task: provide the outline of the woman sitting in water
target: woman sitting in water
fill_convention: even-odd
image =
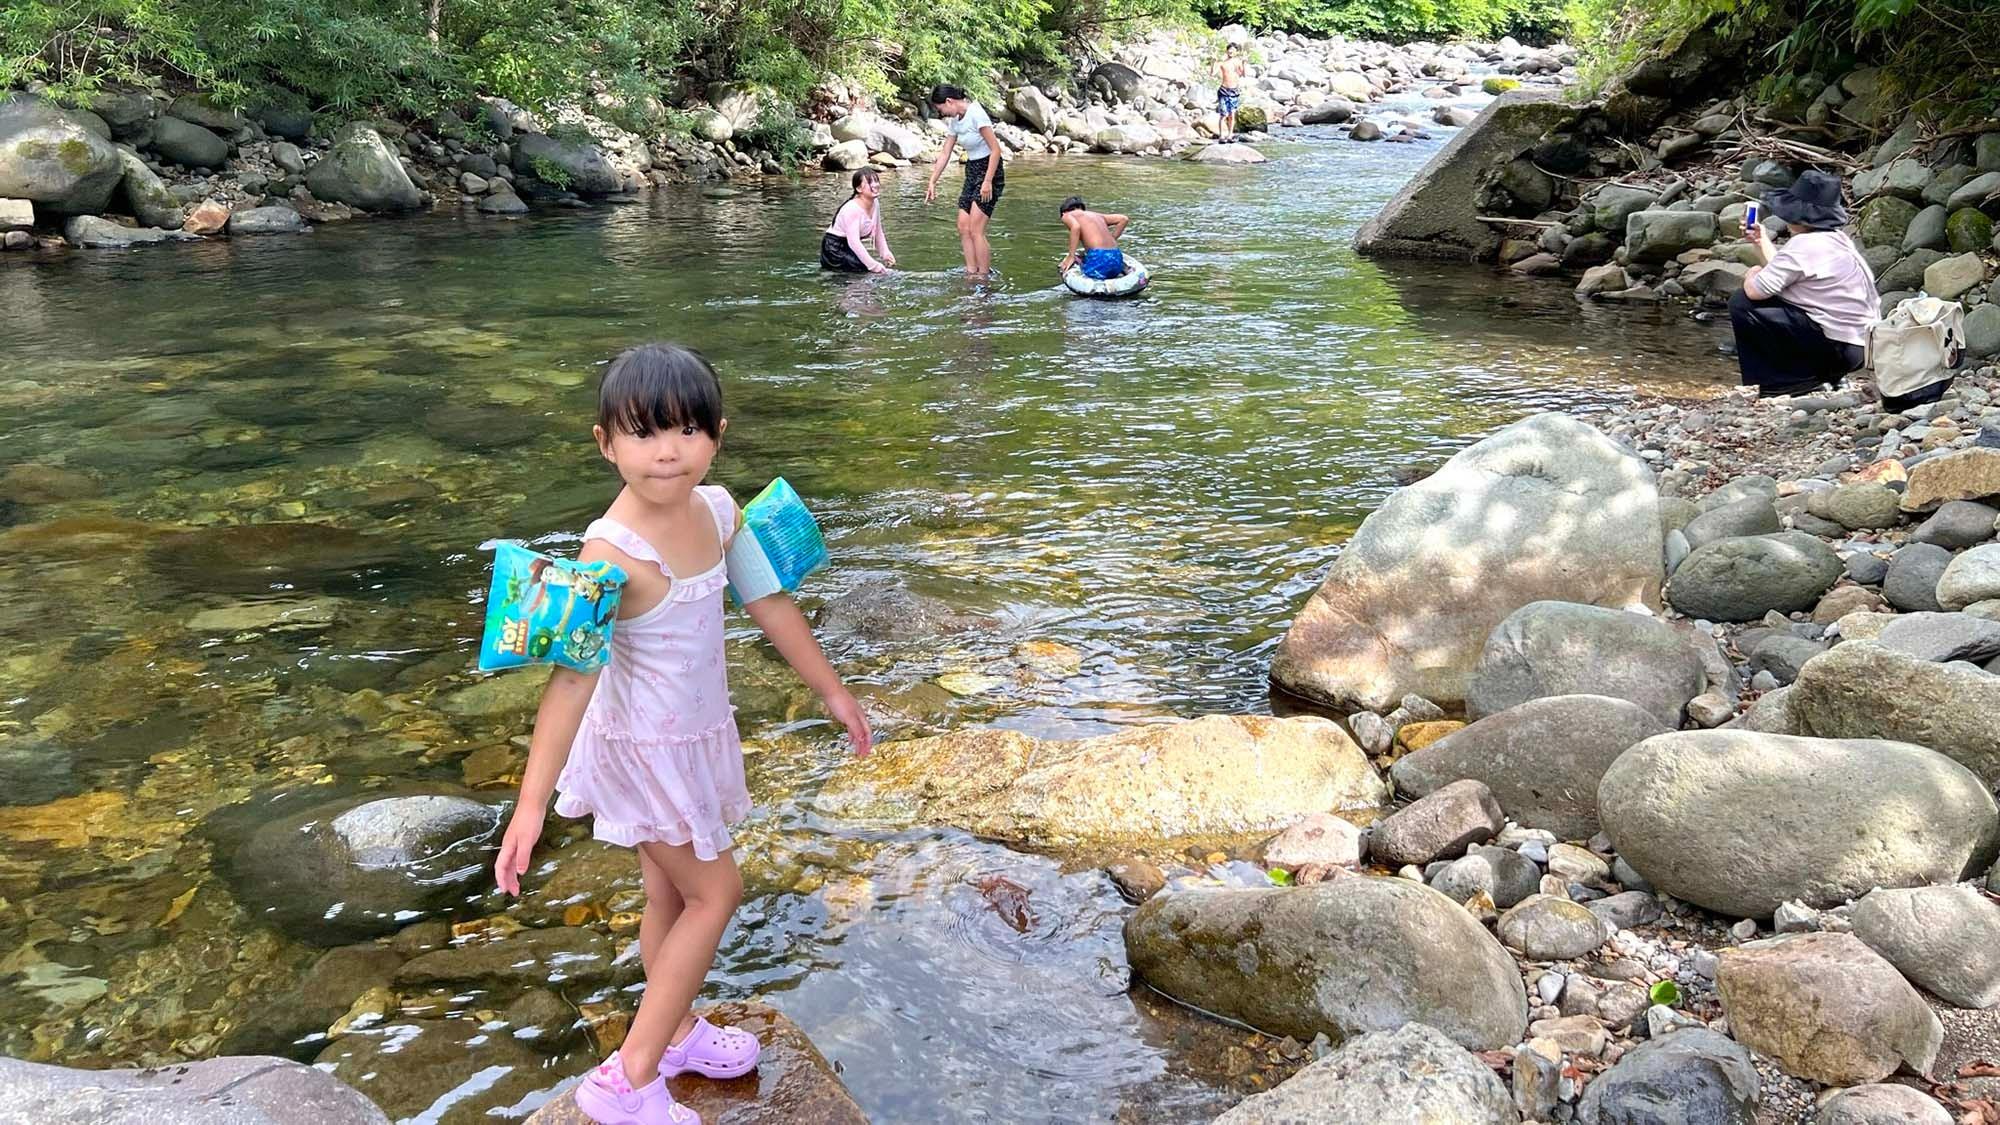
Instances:
[[[1880,311],[1873,271],[1852,239],[1840,229],[1849,223],[1838,176],[1808,170],[1789,188],[1767,194],[1764,205],[1787,224],[1792,234],[1782,249],[1776,249],[1761,225],[1744,231],[1764,263],[1748,272],[1742,290],[1731,299],[1730,310],[1743,385],[1756,385],[1760,395],[1786,395],[1812,390],[1824,383],[1836,383],[1863,364],[1868,330]]]
[[[853,273],[884,272],[895,265],[896,259],[889,249],[879,214],[880,171],[872,167],[865,167],[854,172],[851,181],[853,193],[839,208],[833,221],[823,236],[819,262],[824,269]],[[869,254],[866,244],[871,239],[880,260]]]

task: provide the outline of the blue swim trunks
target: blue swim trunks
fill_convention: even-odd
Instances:
[[[1220,88],[1218,92],[1217,106],[1219,115],[1226,116],[1236,113],[1240,107],[1241,99],[1240,92],[1232,88]]]
[[[1080,268],[1085,277],[1097,280],[1111,280],[1122,276],[1126,269],[1122,251],[1116,248],[1109,249],[1084,249],[1080,261]]]

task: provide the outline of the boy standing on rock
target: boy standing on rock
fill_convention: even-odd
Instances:
[[[1240,85],[1244,65],[1239,55],[1239,48],[1232,42],[1226,46],[1224,55],[1217,65],[1216,72],[1219,87],[1217,109],[1220,116],[1218,140],[1225,142],[1234,140],[1236,129],[1236,117],[1240,104]]]

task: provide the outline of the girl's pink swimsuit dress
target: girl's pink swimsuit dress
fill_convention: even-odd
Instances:
[[[724,563],[687,578],[672,574],[649,542],[619,522],[603,517],[586,528],[585,540],[602,539],[633,557],[658,565],[671,584],[663,602],[639,616],[617,621],[610,660],[603,669],[558,783],[557,813],[569,817],[594,816],[593,836],[626,847],[649,841],[692,846],[699,859],[711,860],[734,845],[727,826],[746,817],[752,805],[745,784],[743,756],[727,686],[723,638]],[[725,489],[700,485],[695,492],[709,507],[724,546],[736,530],[736,508]]]

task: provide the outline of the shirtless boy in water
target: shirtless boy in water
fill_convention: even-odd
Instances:
[[[1240,102],[1240,84],[1243,72],[1243,63],[1237,45],[1231,44],[1226,47],[1224,57],[1217,63],[1216,72],[1219,87],[1217,108],[1220,118],[1218,140],[1227,142],[1234,139],[1236,128],[1236,117]]]
[[[1117,243],[1130,221],[1124,214],[1103,214],[1089,210],[1081,197],[1071,196],[1060,205],[1059,213],[1069,232],[1069,248],[1059,267],[1059,273],[1064,273],[1080,261],[1083,276],[1097,280],[1110,280],[1122,276],[1127,268]]]

